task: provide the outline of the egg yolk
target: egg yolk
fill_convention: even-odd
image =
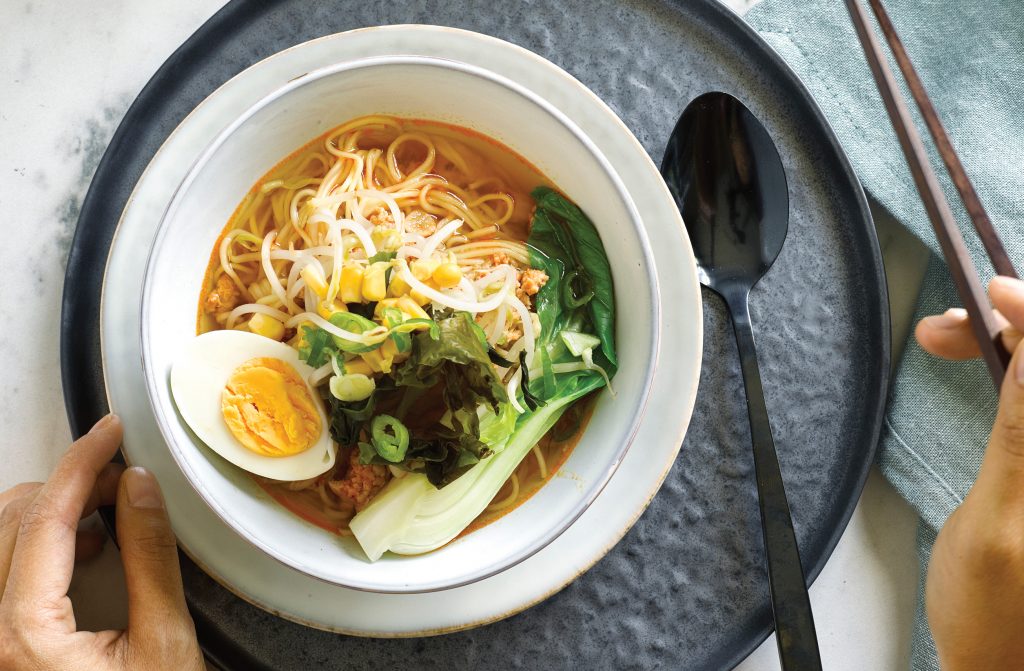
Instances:
[[[228,379],[222,394],[222,413],[229,430],[242,445],[256,454],[273,457],[291,456],[303,452],[317,442],[321,431],[320,415],[307,387],[295,369],[287,363],[276,358],[262,357],[249,360],[234,370]]]

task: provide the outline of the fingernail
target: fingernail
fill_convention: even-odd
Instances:
[[[164,506],[163,498],[156,480],[150,472],[140,467],[132,467],[124,473],[126,491],[128,502],[133,508],[148,509],[158,509]]]
[[[96,432],[94,431],[100,430],[109,425],[116,419],[116,415],[112,413],[108,414],[100,420],[90,429],[89,433]]]
[[[929,317],[929,324],[937,328],[944,329],[951,329],[960,327],[967,318],[967,311],[962,308],[951,308],[943,314]]]

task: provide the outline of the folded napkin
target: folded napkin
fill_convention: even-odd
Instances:
[[[964,164],[1017,269],[1024,271],[1024,15],[1018,0],[885,0],[885,5]],[[933,251],[914,319],[960,305],[939,248],[857,40],[844,3],[838,0],[764,0],[747,15],[747,20],[802,78],[835,130],[866,191]],[[975,478],[994,417],[997,400],[983,364],[941,362],[923,352],[910,338],[892,388],[879,457],[882,473],[922,516],[919,544],[922,567],[926,566],[937,531],[963,498]],[[992,268],[944,169],[938,170],[975,262],[985,282],[992,276]],[[920,601],[912,646],[912,669],[938,669],[933,642],[926,626]],[[942,164],[927,139],[934,167]],[[904,88],[905,98],[917,114],[912,100]],[[919,117],[917,127],[926,134]]]

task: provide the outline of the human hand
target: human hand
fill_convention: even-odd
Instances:
[[[185,603],[174,537],[155,477],[140,468],[124,469],[109,463],[122,439],[122,426],[115,416],[107,416],[70,447],[47,483],[25,483],[0,494],[0,669],[7,671],[99,671],[148,670],[201,671],[205,668]],[[68,592],[76,553],[76,532],[79,519],[116,500],[117,527],[128,594],[128,629],[124,631],[78,632]],[[96,538],[84,537],[77,543],[79,555],[97,551]]]
[[[926,611],[943,669],[1019,669],[1024,657],[1024,348],[1018,347],[1024,327],[1024,282],[1000,277],[993,280],[988,291],[1004,325],[1002,339],[1013,356],[1002,386],[998,413],[976,482],[957,511],[947,520],[935,543],[926,582]],[[954,360],[980,356],[965,311],[952,310],[943,315],[925,318],[917,325],[916,336],[923,349],[933,354]]]

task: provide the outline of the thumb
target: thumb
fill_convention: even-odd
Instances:
[[[988,484],[996,487],[996,491],[1009,496],[1020,495],[1024,474],[1024,347],[1018,347],[1012,357],[1002,384],[997,415],[979,475],[979,480],[984,479]]]
[[[185,603],[175,537],[171,529],[160,488],[154,476],[144,469],[136,467],[126,470],[121,479],[116,510],[117,530],[126,582],[128,602],[128,631],[132,647],[154,643],[157,649],[163,647],[174,632],[180,631],[185,636],[194,637],[194,628]]]

